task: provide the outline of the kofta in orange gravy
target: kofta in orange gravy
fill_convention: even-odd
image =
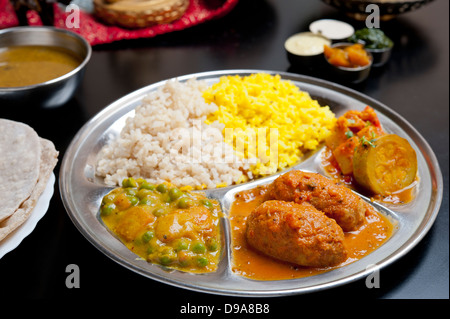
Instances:
[[[311,203],[314,207],[323,212],[329,217],[334,219],[344,231],[350,231],[355,230],[362,224],[368,204],[366,203],[349,189],[317,173],[304,172],[297,170],[293,170],[279,177],[270,185],[268,193],[269,198],[278,200],[293,201],[297,203],[306,202]]]
[[[308,203],[298,203],[273,200],[269,200],[260,205],[248,216],[247,223],[246,238],[250,245],[264,253],[278,259],[304,266],[322,267],[339,264],[346,259],[346,253],[344,245],[344,234],[342,230],[334,220],[327,217]]]
[[[232,233],[232,250],[233,272],[242,276],[258,280],[277,280],[306,277],[319,274],[351,263],[371,253],[383,244],[392,234],[395,226],[388,218],[360,199],[355,199],[356,194],[342,190],[346,186],[338,185],[330,179],[306,172],[293,170],[279,177],[271,184],[240,192],[236,196],[229,215]],[[336,216],[353,216],[349,220],[357,220],[349,230],[344,230],[336,219],[332,218],[333,214],[324,212],[328,205],[336,208],[330,212],[341,211]],[[293,179],[308,180],[307,176],[313,175],[316,183],[308,188],[305,183],[287,183]],[[323,192],[323,198],[319,200],[318,191]]]

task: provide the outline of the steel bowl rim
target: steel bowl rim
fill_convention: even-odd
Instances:
[[[394,44],[391,45],[391,46],[383,48],[369,48],[365,47],[365,50],[369,52],[370,53],[383,53],[388,52],[393,50]]]
[[[80,41],[86,49],[86,54],[80,64],[76,68],[69,72],[61,76],[44,82],[26,86],[10,87],[0,87],[0,92],[13,92],[31,90],[39,87],[43,87],[51,85],[58,82],[62,82],[73,76],[83,70],[89,61],[91,57],[92,53],[92,48],[85,38],[75,32],[64,29],[48,26],[39,26],[35,27],[23,26],[18,27],[14,27],[6,29],[0,30],[0,37],[4,34],[18,32],[32,32],[47,31],[66,34]]]

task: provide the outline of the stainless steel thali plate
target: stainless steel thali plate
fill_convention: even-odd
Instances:
[[[443,188],[443,180],[437,160],[431,148],[421,135],[404,119],[390,108],[371,98],[353,90],[325,81],[305,76],[288,73],[263,70],[226,70],[186,75],[178,78],[179,82],[195,78],[211,84],[218,81],[222,75],[248,75],[255,73],[279,74],[283,79],[290,80],[302,90],[307,92],[322,105],[328,105],[338,117],[350,109],[361,110],[368,104],[375,109],[383,126],[388,132],[400,135],[409,141],[416,151],[419,165],[418,173],[420,180],[416,197],[410,204],[394,207],[380,206],[379,209],[397,222],[398,226],[392,237],[378,249],[360,260],[335,270],[310,277],[297,279],[270,281],[261,281],[248,279],[235,274],[231,271],[231,240],[227,218],[222,219],[223,240],[222,258],[217,272],[205,274],[193,274],[167,269],[147,262],[139,258],[129,250],[105,228],[99,219],[98,214],[101,198],[112,189],[105,186],[94,174],[97,152],[111,139],[118,135],[127,117],[131,116],[145,95],[164,85],[165,81],[153,84],[131,93],[111,104],[99,113],[83,126],[73,139],[62,161],[59,179],[60,191],[64,205],[71,219],[78,229],[96,248],[119,264],[146,277],[175,286],[197,291],[221,295],[242,296],[280,296],[313,292],[338,286],[360,279],[392,263],[410,251],[426,234],[435,220],[441,203]],[[207,190],[206,195],[219,200],[226,215],[228,214],[236,192],[272,181],[279,174],[248,183],[224,188]],[[321,149],[293,168],[323,173],[319,158]]]

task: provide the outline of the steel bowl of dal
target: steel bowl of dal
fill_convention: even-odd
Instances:
[[[0,30],[0,107],[36,107],[51,108],[61,106],[70,100],[79,86],[83,78],[86,66],[91,56],[92,49],[89,43],[81,36],[68,30],[45,26],[41,27],[26,27],[16,27]]]

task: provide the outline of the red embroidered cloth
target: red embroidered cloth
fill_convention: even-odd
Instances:
[[[190,0],[190,4],[186,12],[180,19],[168,24],[163,24],[141,29],[137,29],[131,30],[119,27],[107,25],[98,20],[92,15],[82,10],[80,12],[80,21],[79,28],[68,28],[65,21],[72,12],[67,12],[56,4],[54,6],[54,26],[60,28],[68,29],[81,35],[92,45],[103,44],[125,39],[149,38],[166,33],[185,29],[213,19],[221,17],[228,13],[237,4],[238,0],[226,0],[222,6],[212,9],[205,5],[205,0]],[[17,26],[18,22],[14,9],[9,0],[0,0],[0,29]],[[39,15],[33,11],[29,11],[27,15],[28,19],[29,25],[34,26],[42,25]]]

